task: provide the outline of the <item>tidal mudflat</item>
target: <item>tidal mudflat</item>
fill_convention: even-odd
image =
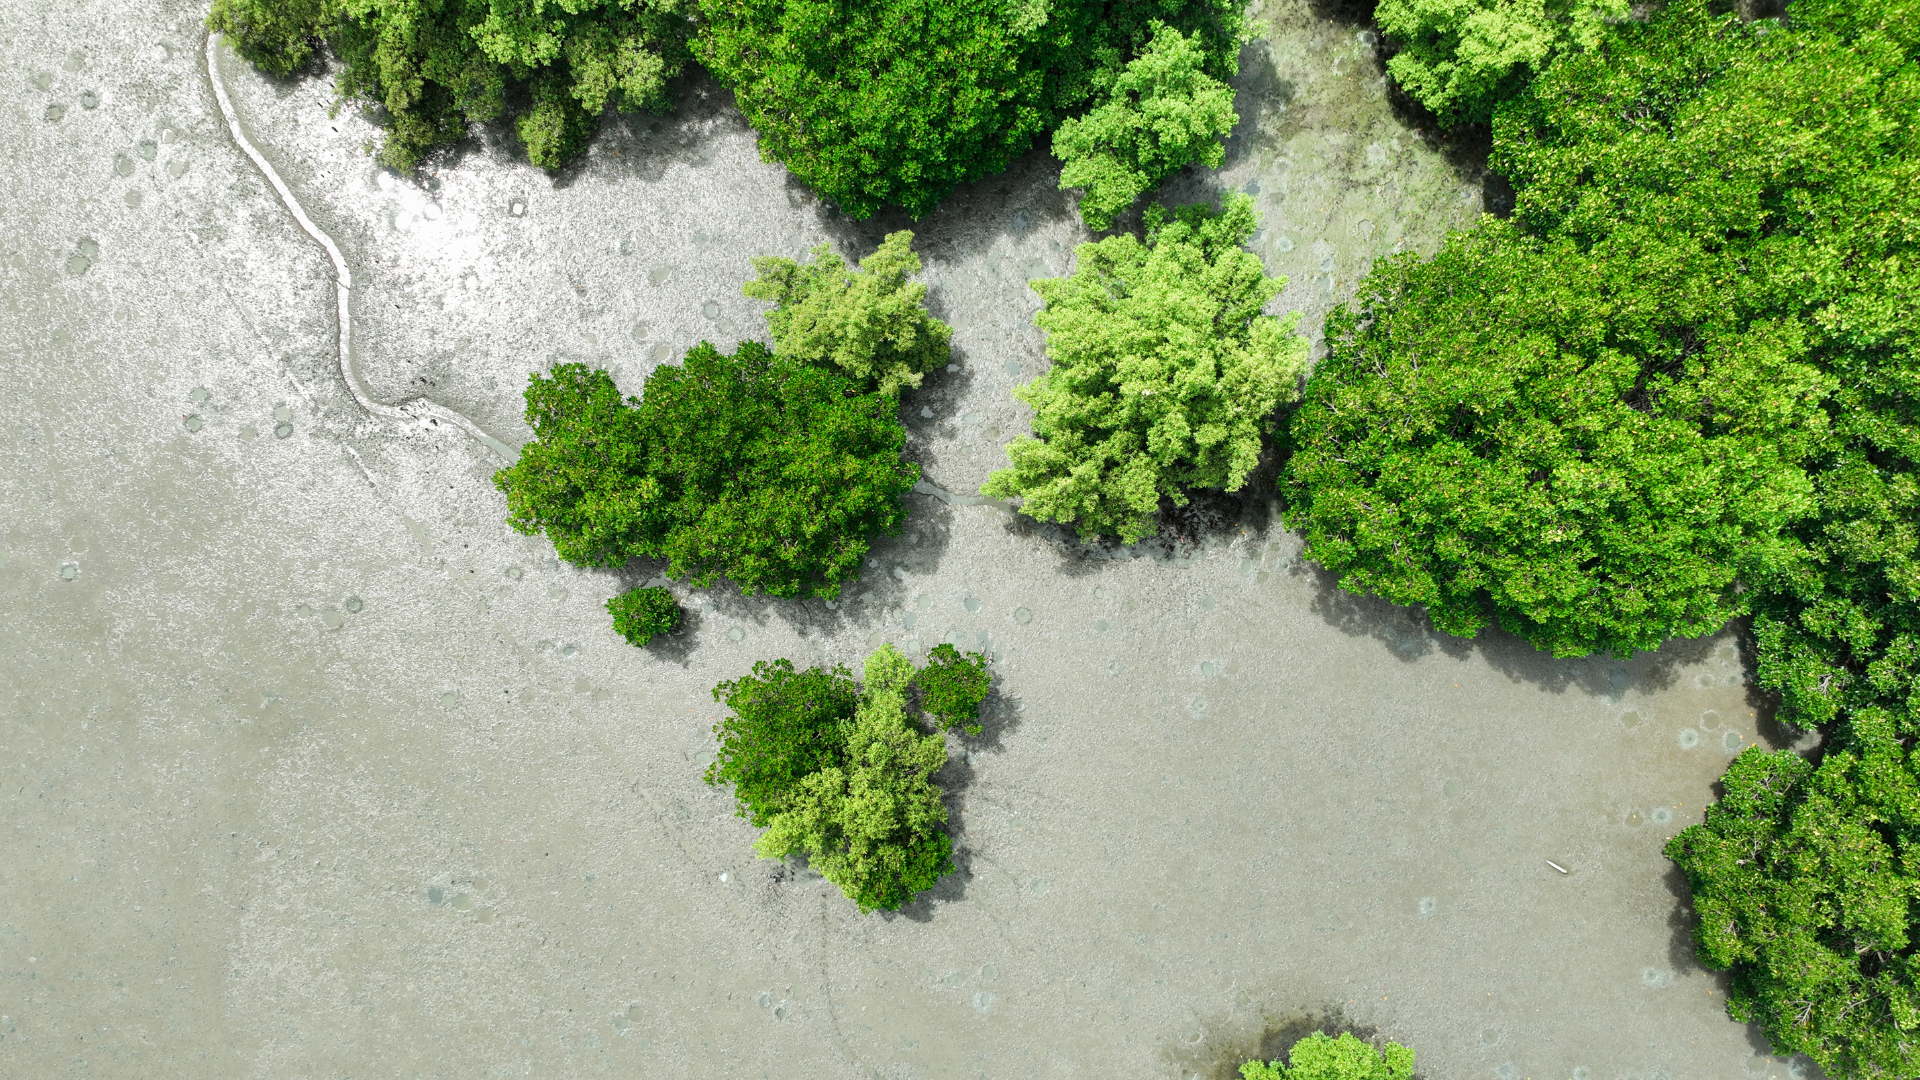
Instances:
[[[1736,630],[1626,660],[1555,661],[1497,633],[1467,643],[1432,632],[1416,613],[1343,595],[1305,563],[1264,497],[1207,506],[1166,542],[1096,549],[970,498],[1027,418],[1007,392],[1045,363],[1028,279],[1066,272],[1082,232],[1044,154],[961,192],[916,225],[936,313],[954,326],[957,363],[908,399],[909,454],[927,473],[905,536],[879,544],[861,584],[833,605],[688,591],[689,626],[668,648],[631,649],[608,629],[603,600],[659,570],[579,571],[508,528],[490,476],[526,437],[518,395],[528,373],[571,359],[607,367],[628,391],[692,343],[763,336],[747,259],[829,243],[861,254],[906,219],[844,220],[767,162],[718,87],[690,80],[677,115],[612,120],[585,161],[549,178],[488,132],[417,180],[380,171],[362,151],[375,129],[351,111],[329,118],[326,80],[273,82],[206,45],[197,4],[7,5],[0,55],[14,75],[0,217],[0,347],[11,392],[0,495],[0,724],[8,844],[0,862],[0,1074],[90,1075],[1217,1076],[1314,1014],[1417,1047],[1425,1077],[1765,1077],[1799,1072],[1723,1014],[1723,982],[1693,963],[1684,884],[1660,853],[1740,746],[1783,741],[1748,693]],[[850,664],[884,640],[919,649],[944,640],[993,653],[999,681],[983,741],[948,767],[961,871],[898,916],[861,916],[823,880],[751,856],[752,831],[699,776],[713,749],[711,687],[770,656]],[[1395,114],[1369,32],[1305,1],[1258,8],[1269,35],[1243,55],[1238,128],[1221,171],[1180,177],[1170,198],[1253,193],[1265,225],[1253,243],[1310,332],[1379,254],[1431,248],[1482,210],[1488,189],[1475,160]],[[243,132],[350,269],[351,372],[341,370],[335,265],[241,146],[214,93],[218,77]],[[419,395],[471,421],[486,441],[427,409],[370,413],[354,391],[391,406]]]

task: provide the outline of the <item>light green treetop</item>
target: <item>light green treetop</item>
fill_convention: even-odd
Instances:
[[[853,271],[827,244],[815,247],[810,265],[773,255],[752,260],[759,277],[743,286],[746,296],[773,301],[777,306],[766,315],[777,353],[790,358],[837,367],[850,376],[872,382],[883,394],[921,385],[923,374],[948,363],[952,328],[931,316],[925,308],[926,284],[909,280],[922,269],[920,257],[909,248],[914,234],[905,230],[893,233]]]
[[[1289,1053],[1290,1067],[1277,1060],[1269,1063],[1249,1060],[1240,1070],[1243,1080],[1411,1080],[1415,1058],[1414,1050],[1390,1041],[1380,1050],[1346,1032],[1334,1039],[1321,1032],[1315,1032],[1294,1044]]]
[[[868,656],[860,702],[847,729],[846,762],[807,775],[755,845],[762,858],[806,855],[811,866],[840,888],[863,912],[899,907],[951,869],[951,841],[942,828],[948,815],[932,776],[946,763],[945,742],[939,735],[921,735],[908,720],[907,689],[915,674],[911,661],[890,643]]]
[[[1596,46],[1609,22],[1628,17],[1629,0],[1381,0],[1374,14],[1383,33],[1402,47],[1387,61],[1390,74],[1407,93],[1437,114],[1444,124],[1487,122],[1496,104],[1515,93],[1559,51]]]
[[[1235,125],[1232,89],[1202,69],[1208,58],[1198,41],[1157,23],[1149,45],[1116,77],[1109,99],[1082,117],[1065,120],[1054,134],[1053,151],[1065,164],[1059,187],[1084,189],[1080,210],[1088,226],[1098,232],[1109,227],[1114,217],[1173,172],[1196,161],[1216,169],[1225,154],[1221,141]]]
[[[1266,276],[1260,259],[1240,246],[1257,226],[1251,198],[1234,194],[1217,213],[1211,207],[1148,208],[1146,242],[1126,233],[1079,247],[1073,276],[1030,283],[1047,305],[1035,320],[1046,333],[1051,369],[1014,393],[1034,409],[1033,436],[1017,438],[1006,448],[1013,467],[995,472],[982,490],[995,497],[1021,496],[1025,513],[1042,520],[1074,524],[1083,535],[1116,534],[1130,544],[1153,534],[1162,497],[1184,506],[1188,486],[1239,490],[1255,466],[1276,408],[1294,396],[1296,380],[1307,364],[1307,343],[1294,333],[1297,313],[1282,319],[1260,314],[1286,281]]]

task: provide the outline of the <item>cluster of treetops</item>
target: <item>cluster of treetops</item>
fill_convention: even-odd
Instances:
[[[1724,796],[1667,848],[1692,882],[1700,959],[1732,973],[1728,1011],[1838,1077],[1920,1075],[1920,468],[1920,0],[1792,0],[1777,17],[1743,18],[1730,0],[1672,0],[1629,14],[1625,0],[1381,0],[1393,79],[1447,122],[1490,124],[1493,169],[1513,182],[1515,211],[1449,236],[1439,253],[1382,259],[1325,326],[1326,355],[1309,372],[1295,320],[1261,314],[1281,286],[1242,245],[1256,224],[1249,200],[1145,213],[1142,227],[1081,246],[1071,276],[1035,282],[1052,368],[1015,392],[1036,414],[985,491],[1085,533],[1139,541],[1194,488],[1240,489],[1264,452],[1280,455],[1284,519],[1345,588],[1424,608],[1441,631],[1470,636],[1493,623],[1560,657],[1634,652],[1750,619],[1758,684],[1778,696],[1778,719],[1825,735],[1817,756],[1748,748],[1723,777]],[[1174,167],[1217,161],[1223,79],[1243,31],[1229,3],[910,0],[665,0],[470,0],[219,0],[213,18],[264,66],[290,72],[324,39],[345,62],[341,93],[387,106],[389,161],[406,163],[476,120],[511,114],[543,165],[577,151],[602,106],[659,107],[667,78],[695,57],[732,88],[768,152],[852,214],[895,202],[917,215],[958,183],[997,170],[1049,130],[1090,222],[1105,224]],[[898,533],[917,468],[900,460],[899,397],[947,359],[948,328],[928,316],[904,232],[854,269],[823,249],[809,265],[761,259],[749,293],[772,301],[772,346],[699,347],[624,402],[606,374],[571,365],[534,378],[527,401],[536,440],[500,479],[518,528],[547,532],[565,558],[588,566],[664,557],[671,576],[787,597],[836,595],[877,535]],[[918,740],[911,663],[883,649],[856,693],[843,673],[797,673],[822,695],[764,748],[739,706],[716,779],[734,784],[769,853],[820,852],[862,906],[884,906],[928,882],[948,858],[924,784],[938,764]],[[670,628],[670,599],[614,612],[637,635]],[[723,689],[745,701],[788,676],[776,666]],[[743,761],[764,761],[781,793],[739,784]],[[893,791],[875,826],[851,793]]]

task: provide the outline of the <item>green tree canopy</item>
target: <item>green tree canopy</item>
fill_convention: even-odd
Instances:
[[[613,629],[635,647],[644,647],[655,635],[670,633],[679,627],[684,614],[670,591],[660,587],[630,589],[608,600],[606,606],[612,618]]]
[[[841,582],[855,576],[873,535],[898,533],[904,517],[902,498],[918,477],[918,467],[900,460],[904,435],[893,396],[866,392],[842,375],[774,355],[750,341],[730,357],[704,342],[690,351],[683,366],[663,365],[648,376],[642,397],[624,403],[607,373],[571,363],[530,378],[526,416],[536,435],[516,464],[497,473],[495,483],[507,496],[510,524],[524,533],[546,532],[562,558],[580,565],[613,566],[637,556],[666,558],[670,575],[704,586],[724,576],[748,592],[763,591],[777,597],[836,595]]]
[[[721,685],[730,706],[749,710],[721,727],[724,757],[708,773],[709,784],[733,779],[745,813],[751,807],[754,823],[768,827],[755,848],[763,858],[802,856],[865,912],[899,907],[951,869],[951,841],[943,829],[948,814],[932,776],[947,762],[943,738],[921,733],[910,718],[907,691],[915,675],[912,663],[891,644],[867,657],[862,687],[850,718],[835,724],[833,753],[824,753],[828,717],[845,709],[843,671],[795,676],[788,662],[756,666],[755,679]]]
[[[962,654],[951,644],[941,643],[929,652],[929,664],[916,675],[914,681],[921,691],[920,707],[935,725],[950,731],[960,730],[974,736],[981,732],[980,709],[990,690],[991,678],[987,670],[988,657],[977,652]]]
[[[1387,65],[1390,75],[1409,95],[1436,114],[1445,126],[1489,121],[1497,104],[1516,95],[1559,52],[1596,47],[1611,24],[1629,16],[1630,0],[1381,0],[1375,11],[1376,23],[1396,48]]]
[[[1000,172],[1063,119],[1086,109],[1105,93],[1126,60],[1145,47],[1156,19],[1198,37],[1208,72],[1219,79],[1234,71],[1243,23],[1239,4],[1223,0],[703,0],[704,24],[696,48],[701,61],[734,92],[740,109],[760,135],[762,150],[847,213],[863,218],[890,204],[920,217],[957,185]]]
[[[1106,230],[1116,216],[1174,172],[1194,162],[1216,169],[1225,155],[1222,141],[1235,125],[1232,89],[1206,72],[1207,58],[1197,41],[1158,24],[1146,49],[1119,73],[1105,101],[1084,116],[1064,120],[1053,135],[1053,153],[1065,163],[1059,184],[1062,189],[1083,188],[1080,207],[1084,222],[1095,231]]]
[[[713,728],[719,743],[718,754],[704,776],[710,786],[733,785],[740,815],[757,827],[766,827],[774,814],[787,806],[805,776],[846,763],[846,733],[842,726],[853,718],[859,699],[859,689],[843,666],[828,670],[817,667],[796,671],[788,659],[756,663],[751,675],[720,684],[713,692],[715,701],[723,702],[734,714]]]
[[[1287,1063],[1250,1061],[1241,1066],[1242,1080],[1412,1080],[1415,1053],[1411,1049],[1391,1041],[1382,1049],[1378,1049],[1346,1032],[1334,1039],[1323,1032],[1315,1032],[1291,1046]]]
[[[1699,286],[1721,267],[1697,248],[1643,235],[1603,253],[1584,253],[1569,241],[1543,243],[1500,221],[1486,221],[1476,233],[1455,236],[1430,263],[1409,254],[1378,264],[1355,300],[1327,320],[1328,355],[1315,369],[1292,427],[1296,450],[1287,468],[1288,524],[1306,532],[1307,556],[1338,574],[1343,588],[1425,607],[1438,629],[1471,637],[1492,614],[1507,629],[1560,656],[1654,648],[1668,636],[1709,634],[1744,608],[1740,583],[1779,572],[1795,555],[1783,529],[1812,510],[1811,488],[1800,464],[1819,443],[1827,382],[1808,360],[1799,328],[1730,318],[1722,296]]]
[[[1747,750],[1722,777],[1723,797],[1667,847],[1693,886],[1698,956],[1710,967],[1731,970],[1728,1012],[1762,1027],[1776,1051],[1806,1053],[1834,1077],[1907,1077],[1920,1070],[1920,955],[1916,954],[1914,900],[1920,893],[1920,785],[1912,756],[1920,729],[1915,669],[1920,647],[1915,524],[1920,518],[1917,321],[1920,184],[1920,5],[1908,0],[1798,0],[1782,25],[1745,28],[1701,19],[1703,33],[1664,54],[1632,108],[1686,100],[1689,85],[1712,80],[1715,107],[1687,120],[1718,135],[1723,174],[1736,179],[1719,207],[1658,206],[1660,213],[1723,214],[1763,242],[1752,244],[1752,288],[1804,322],[1811,352],[1833,376],[1831,442],[1809,461],[1817,511],[1792,527],[1807,556],[1765,582],[1753,601],[1759,682],[1781,693],[1781,720],[1829,729],[1818,765],[1791,753]],[[1572,178],[1586,163],[1541,155],[1522,161],[1545,180],[1534,214],[1588,234],[1606,229],[1606,190],[1582,191]],[[1683,161],[1648,155],[1638,168],[1668,185]],[[1604,129],[1591,107],[1574,114],[1572,123]]]
[[[744,286],[745,295],[777,304],[766,316],[778,355],[833,367],[886,393],[920,385],[924,374],[949,362],[952,329],[926,312],[926,284],[909,280],[922,269],[919,256],[910,250],[913,233],[903,230],[888,235],[878,249],[853,270],[826,244],[813,249],[814,261],[805,265],[773,255],[752,260],[759,277]]]
[[[856,218],[893,204],[921,216],[958,184],[999,173],[1065,119],[1101,101],[1129,59],[1147,45],[1153,23],[1164,22],[1198,42],[1207,73],[1217,79],[1233,74],[1245,22],[1232,0],[697,0],[215,0],[207,25],[232,37],[242,54],[276,75],[292,74],[328,43],[344,65],[337,84],[342,98],[380,106],[387,112],[382,161],[409,169],[428,151],[464,138],[469,124],[512,118],[534,164],[555,169],[584,149],[605,107],[659,111],[668,106],[666,85],[694,54],[729,87],[761,138],[762,151]]]
[[[1046,304],[1035,320],[1046,333],[1051,369],[1014,392],[1034,409],[1033,437],[1017,438],[1006,448],[1013,466],[993,473],[982,491],[998,497],[1021,496],[1024,512],[1038,519],[1074,524],[1083,535],[1115,533],[1130,544],[1155,533],[1161,499],[1184,506],[1188,487],[1240,489],[1256,464],[1277,407],[1291,398],[1307,357],[1307,343],[1293,333],[1297,314],[1283,320],[1260,313],[1285,282],[1265,275],[1259,258],[1241,246],[1257,226],[1251,199],[1235,194],[1219,210],[1195,205],[1172,212],[1149,207],[1145,242],[1127,233],[1079,246],[1073,276],[1030,283]]]
[[[1733,1019],[1759,1024],[1778,1053],[1806,1053],[1832,1077],[1896,1078],[1920,1073],[1920,956],[1916,952],[1912,907],[1920,892],[1920,778],[1886,711],[1871,708],[1854,714],[1837,745],[1815,766],[1792,752],[1743,751],[1721,780],[1724,796],[1707,810],[1705,820],[1671,839],[1665,851],[1686,873],[1692,888],[1698,958],[1710,968],[1732,971],[1727,1008]]]
[[[788,660],[756,664],[752,675],[719,685],[714,692],[735,714],[713,728],[721,746],[705,777],[709,785],[733,784],[741,816],[768,830],[755,845],[763,858],[802,856],[864,911],[897,909],[952,868],[945,805],[932,777],[947,762],[943,737],[926,733],[909,692],[917,683],[928,720],[960,728],[976,718],[988,685],[984,656],[961,657],[951,646],[935,647],[928,667],[916,672],[910,660],[890,644],[867,656],[863,686],[857,687],[843,668],[796,671]]]
[[[1907,0],[1858,5],[1800,0],[1787,24],[1741,22],[1689,0],[1617,28],[1593,51],[1564,55],[1495,121],[1494,164],[1516,183],[1515,218],[1454,239],[1429,265],[1404,259],[1380,268],[1354,306],[1329,320],[1329,349],[1295,421],[1289,519],[1308,531],[1310,552],[1354,587],[1430,608],[1442,628],[1471,633],[1491,611],[1504,625],[1558,654],[1652,647],[1667,635],[1704,633],[1756,603],[1770,611],[1784,588],[1818,607],[1837,546],[1812,534],[1857,487],[1841,462],[1882,456],[1849,432],[1872,429],[1897,442],[1884,412],[1862,408],[1910,378],[1911,269],[1901,270],[1914,212],[1913,83]]]
[[[399,169],[412,168],[427,151],[464,139],[469,124],[512,118],[534,164],[555,169],[584,148],[597,118],[607,106],[663,112],[668,106],[666,83],[687,63],[696,0],[294,0],[213,0],[208,28],[231,36],[243,57],[282,77],[305,66],[320,43],[330,44],[344,65],[336,86],[342,98],[383,107],[388,125],[380,160]]]

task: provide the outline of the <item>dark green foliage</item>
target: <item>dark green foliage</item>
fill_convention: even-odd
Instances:
[[[1291,1046],[1287,1063],[1250,1061],[1241,1066],[1242,1080],[1412,1080],[1415,1057],[1411,1049],[1391,1041],[1379,1050],[1347,1032],[1335,1038],[1322,1032],[1315,1032]]]
[[[1146,241],[1127,233],[1079,246],[1072,276],[1030,282],[1046,304],[1034,321],[1046,332],[1050,369],[1014,393],[1034,409],[1033,436],[1017,438],[1006,447],[1011,466],[991,474],[982,493],[1023,499],[1022,512],[1041,520],[1074,524],[1082,535],[1116,534],[1130,544],[1157,532],[1161,499],[1184,506],[1188,488],[1240,489],[1254,468],[1278,406],[1292,398],[1307,361],[1307,343],[1293,332],[1298,314],[1279,319],[1261,312],[1286,281],[1265,276],[1260,258],[1241,246],[1257,226],[1251,198],[1235,194],[1218,210],[1208,206],[1148,207]]]
[[[634,646],[643,647],[657,634],[671,633],[680,625],[683,613],[670,591],[663,587],[631,589],[608,600],[606,606],[613,619],[613,629]]]
[[[949,731],[963,730],[970,735],[978,735],[982,729],[979,720],[980,707],[988,695],[991,681],[986,669],[988,657],[976,652],[963,655],[951,644],[941,643],[929,652],[929,664],[913,677],[921,692],[920,706],[934,724]]]
[[[841,582],[855,576],[873,535],[898,533],[904,516],[902,497],[918,477],[918,468],[899,459],[905,436],[893,396],[863,392],[851,380],[822,368],[777,357],[750,341],[730,357],[704,342],[690,351],[683,366],[661,366],[648,377],[642,398],[623,403],[609,375],[572,363],[529,381],[526,418],[536,435],[516,464],[496,474],[496,485],[507,494],[511,525],[524,533],[546,532],[562,558],[583,566],[617,566],[636,556],[667,558],[669,574],[705,587],[724,575],[747,592],[764,591],[775,597],[836,596]]]
[[[288,77],[306,66],[338,18],[338,0],[215,0],[206,21],[210,31],[227,35],[241,55],[272,75]]]
[[[761,134],[763,151],[857,218],[894,203],[919,216],[959,183],[998,173],[1062,121],[1104,99],[1125,64],[1145,46],[1156,21],[1197,40],[1207,76],[1219,80],[1233,74],[1244,22],[1238,4],[1223,0],[706,0],[698,52]],[[696,0],[215,0],[207,25],[232,36],[241,53],[264,69],[285,76],[303,67],[322,43],[329,43],[344,66],[337,85],[342,98],[379,106],[387,113],[382,161],[411,169],[425,153],[463,138],[469,124],[511,118],[534,164],[555,169],[584,149],[604,108],[665,110],[667,84],[691,59]]]
[[[1920,955],[1916,955],[1912,906],[1920,891],[1920,781],[1887,713],[1871,709],[1853,715],[1839,747],[1830,750],[1816,767],[1794,753],[1746,749],[1722,778],[1724,797],[1708,809],[1704,823],[1690,827],[1670,841],[1665,851],[1689,876],[1698,923],[1695,934],[1699,959],[1713,969],[1732,969],[1727,1008],[1733,1019],[1760,1024],[1778,1054],[1805,1053],[1833,1077],[1904,1079],[1920,1073]]]
[[[862,219],[890,204],[920,217],[958,184],[1001,172],[1063,119],[1100,101],[1125,61],[1144,48],[1156,19],[1199,38],[1210,75],[1221,79],[1233,73],[1242,25],[1240,5],[1224,0],[797,0],[703,0],[704,25],[695,49],[703,63],[732,90],[743,113],[760,134],[762,150],[843,210]]]
[[[743,286],[744,294],[777,304],[766,316],[776,352],[782,356],[830,366],[887,394],[920,386],[925,373],[949,363],[952,329],[925,310],[926,284],[909,280],[922,269],[919,256],[909,249],[914,234],[905,230],[893,233],[853,271],[827,244],[815,248],[810,265],[771,255],[752,260],[759,277]]]
[[[947,762],[943,738],[924,732],[914,718],[908,687],[920,682],[924,705],[936,720],[960,724],[974,718],[986,691],[985,657],[962,658],[950,645],[936,648],[931,667],[916,673],[911,662],[890,644],[867,657],[864,686],[856,690],[845,669],[795,671],[788,660],[757,664],[752,676],[720,685],[714,694],[736,713],[714,729],[721,748],[705,779],[710,785],[734,784],[740,815],[768,830],[755,845],[762,857],[802,856],[864,911],[898,908],[951,869],[951,842],[943,828],[948,813],[932,776]],[[937,699],[938,711],[924,699]]]
[[[734,714],[713,728],[720,744],[717,756],[704,775],[708,785],[733,785],[740,815],[757,827],[766,827],[772,814],[778,812],[803,778],[822,769],[843,764],[846,758],[845,733],[840,725],[852,719],[858,702],[858,689],[846,668],[795,670],[790,660],[756,663],[752,675],[718,685],[713,692],[715,700],[723,702]]]
[[[241,53],[267,71],[286,76],[303,67],[321,42],[329,43],[343,65],[337,86],[341,98],[380,106],[386,113],[387,133],[380,160],[399,169],[412,168],[428,151],[463,139],[469,124],[511,117],[534,165],[556,169],[583,149],[605,107],[664,111],[668,106],[666,83],[687,63],[694,0],[214,0],[208,28],[231,35]]]

